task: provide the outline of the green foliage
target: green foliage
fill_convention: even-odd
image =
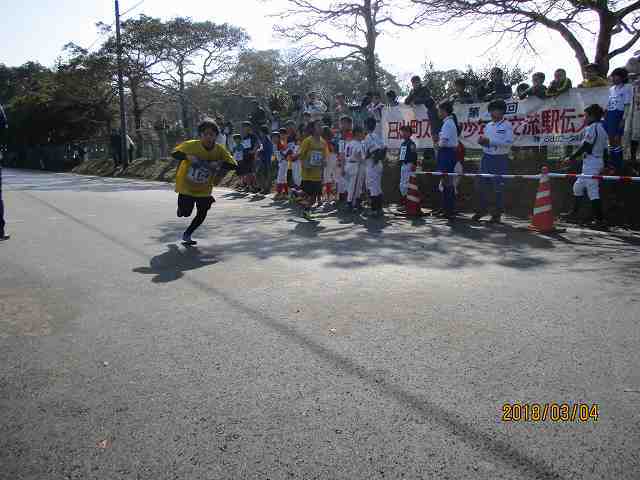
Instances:
[[[10,128],[8,137],[11,145],[22,145],[27,146],[69,143],[104,131],[106,122],[110,121],[113,114],[112,102],[113,94],[108,74],[109,66],[104,60],[94,55],[81,54],[67,62],[58,64],[57,68],[52,70],[35,63],[30,63],[14,68],[0,66],[0,75],[6,87],[0,93],[2,100],[7,102],[6,107]]]

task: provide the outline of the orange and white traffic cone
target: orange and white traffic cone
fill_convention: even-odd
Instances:
[[[416,217],[424,215],[421,209],[421,202],[422,198],[418,188],[417,182],[417,178],[414,169],[410,176],[408,184],[408,189],[406,199],[406,215],[410,217]]]
[[[541,173],[539,185],[535,200],[531,222],[528,229],[540,233],[552,233],[561,231],[554,226],[554,218],[552,208],[552,199],[551,194],[550,179],[548,175],[549,171],[547,167],[543,167]]]

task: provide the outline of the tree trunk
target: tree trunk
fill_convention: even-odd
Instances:
[[[370,92],[376,92],[378,88],[378,80],[375,51],[377,35],[371,4],[371,0],[364,0],[365,21],[367,33],[366,34],[367,47],[364,55],[366,67],[368,88]]]
[[[599,20],[599,29],[596,47],[596,51],[594,61],[599,67],[601,75],[605,77],[608,75],[609,65],[610,61],[609,56],[609,52],[611,47],[612,37],[612,32],[615,25],[615,19],[609,14],[601,12]]]

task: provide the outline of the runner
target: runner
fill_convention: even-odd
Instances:
[[[197,244],[191,237],[195,230],[203,223],[212,204],[216,201],[211,194],[214,183],[231,169],[237,169],[238,165],[225,146],[214,143],[219,133],[219,128],[213,120],[206,119],[197,127],[200,139],[187,141],[177,146],[172,154],[173,158],[180,161],[177,171],[175,190],[178,194],[178,202],[177,217],[190,217],[195,206],[197,210],[196,215],[182,237],[183,244],[188,246]]]

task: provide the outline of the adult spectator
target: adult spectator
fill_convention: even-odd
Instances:
[[[229,121],[228,121],[224,123],[224,127],[222,133],[225,137],[225,145],[228,151],[232,152],[234,144],[233,137],[233,123]]]
[[[583,69],[583,74],[584,78],[583,82],[579,84],[578,88],[592,88],[608,86],[608,82],[607,79],[600,75],[599,68],[597,64],[591,63],[593,64],[587,64]]]
[[[466,87],[467,87],[465,78],[459,77],[454,80],[455,93],[450,96],[449,101],[453,104],[469,104],[474,103],[474,99],[472,95],[467,91]]]
[[[346,114],[349,110],[349,108],[346,102],[346,98],[344,94],[338,92],[335,96],[335,112],[339,114]]]
[[[318,97],[317,92],[309,92],[308,97],[308,102],[305,107],[304,113],[308,113],[312,115],[326,113],[327,109],[326,105]]]
[[[249,119],[253,127],[254,131],[258,131],[261,126],[266,123],[267,119],[266,111],[262,108],[257,100],[252,100],[252,112],[249,117]]]
[[[405,100],[405,104],[413,106],[420,105],[425,105],[431,125],[432,134],[435,140],[436,138],[441,126],[441,122],[438,116],[435,100],[434,100],[428,87],[422,84],[421,78],[417,75],[411,78],[412,88],[408,96]]]
[[[540,99],[545,99],[547,96],[547,88],[544,84],[545,78],[545,74],[542,72],[537,72],[532,75],[532,86],[528,89],[520,93],[519,97],[521,100],[530,97],[536,97]]]
[[[127,134],[126,136],[128,152],[128,157],[132,162],[134,158],[134,151],[136,146],[135,143],[131,137]]]
[[[572,88],[572,81],[568,78],[565,70],[560,68],[554,72],[554,80],[550,84],[547,90],[546,95],[548,97],[554,97],[558,96]]]
[[[399,105],[397,94],[394,90],[390,90],[386,92],[387,103],[389,107],[395,107]]]
[[[112,129],[110,137],[110,143],[113,157],[114,161],[114,166],[116,167],[123,164],[122,151],[122,146],[120,133],[116,129]]]
[[[4,110],[0,104],[0,241],[5,240],[9,238],[9,236],[5,235],[4,207],[2,196],[2,167],[1,163],[2,157],[2,149],[4,145],[6,136],[6,132],[8,128],[8,122]]]
[[[511,98],[513,94],[512,87],[504,83],[504,73],[502,69],[496,67],[491,70],[491,81],[487,85],[488,92],[485,98],[485,101],[500,100],[506,100]]]

